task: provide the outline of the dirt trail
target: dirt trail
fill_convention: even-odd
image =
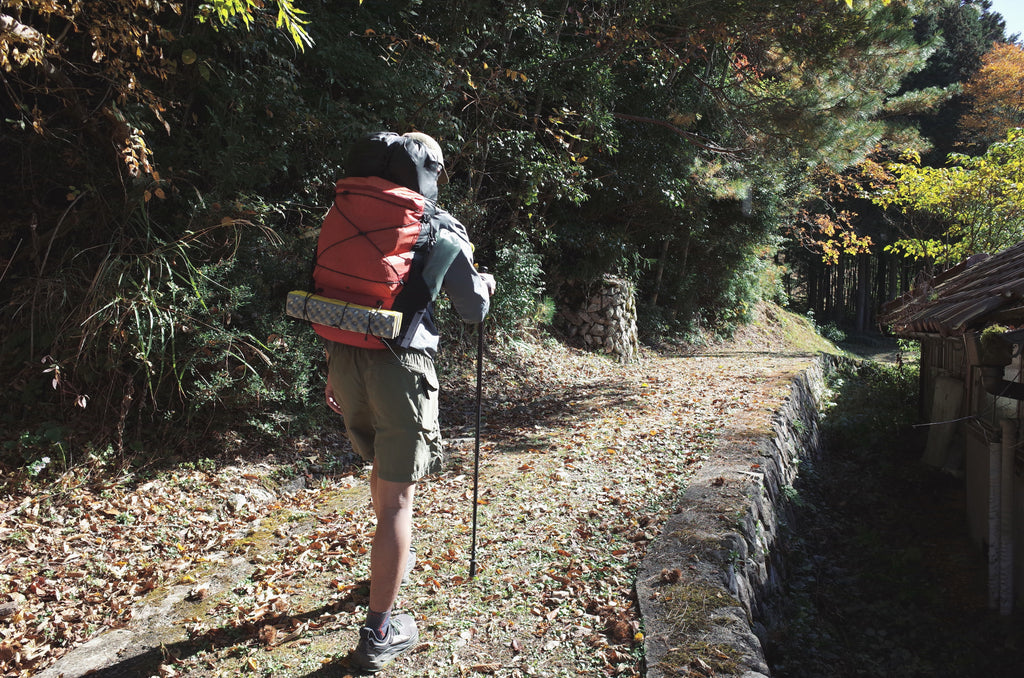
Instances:
[[[467,580],[471,503],[472,439],[467,437],[470,387],[449,382],[445,407],[452,454],[445,471],[419,487],[415,523],[418,560],[411,584],[400,593],[399,606],[418,616],[422,644],[381,676],[640,676],[642,628],[632,596],[635,570],[693,472],[723,445],[750,444],[765,432],[794,375],[811,363],[814,350],[798,349],[777,328],[748,330],[728,345],[691,353],[645,354],[639,365],[623,366],[561,347],[518,351],[515,358],[488,363],[476,579]],[[18,611],[0,621],[0,675],[66,676],[98,668],[94,676],[343,676],[366,603],[369,541],[373,528],[363,469],[335,476],[290,477],[283,471],[300,458],[322,459],[344,451],[340,440],[336,449],[313,449],[301,443],[284,455],[217,468],[180,469],[144,483],[128,478],[76,484],[2,499],[0,506],[0,536],[6,548],[0,580]]]

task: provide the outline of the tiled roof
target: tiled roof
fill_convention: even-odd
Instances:
[[[993,255],[975,255],[953,268],[927,280],[919,280],[911,291],[884,306],[878,320],[881,324],[890,326],[897,336],[924,333],[939,334],[943,336],[958,335],[968,330],[979,329],[993,323],[1015,326],[1024,325],[1024,241]]]

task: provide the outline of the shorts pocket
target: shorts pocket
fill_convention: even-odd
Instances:
[[[435,398],[439,390],[439,381],[435,373],[431,372],[422,372],[419,374],[420,386],[424,395],[429,399]]]

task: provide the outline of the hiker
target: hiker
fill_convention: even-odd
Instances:
[[[414,132],[405,134],[377,133],[355,144],[347,159],[347,177],[378,177],[412,190],[425,198],[426,221],[435,238],[419,239],[409,272],[394,305],[404,314],[400,337],[386,340],[360,335],[351,342],[372,341],[368,346],[352,345],[336,340],[327,340],[328,376],[325,394],[328,407],[342,415],[353,449],[371,464],[370,493],[377,524],[371,547],[370,593],[367,615],[351,660],[356,668],[373,673],[417,643],[418,631],[412,615],[392,613],[398,592],[415,563],[415,550],[411,544],[413,500],[417,482],[441,460],[442,448],[438,418],[438,383],[433,362],[440,338],[432,317],[433,301],[441,288],[465,323],[482,323],[496,285],[493,277],[474,268],[472,250],[464,226],[435,204],[439,183],[445,183],[443,152],[437,141],[425,134]],[[324,262],[328,248],[321,244],[313,277],[320,294],[322,286],[316,270],[324,269],[323,280],[345,267],[345,262]],[[352,245],[330,249],[342,258]],[[354,240],[364,235],[362,226],[356,223]]]

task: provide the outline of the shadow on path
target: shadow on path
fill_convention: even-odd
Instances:
[[[305,622],[313,622],[324,616],[344,608],[346,604],[365,605],[366,599],[364,591],[368,590],[369,581],[362,581],[358,588],[343,598],[332,600],[330,604],[298,614],[279,615],[236,626],[224,626],[211,629],[199,636],[175,643],[145,648],[128,648],[125,652],[142,651],[99,670],[87,673],[90,678],[135,678],[160,675],[161,665],[190,658],[202,652],[241,644],[247,640],[257,641],[261,630],[269,626],[293,628]],[[326,665],[307,675],[326,678],[348,674],[346,658]]]

